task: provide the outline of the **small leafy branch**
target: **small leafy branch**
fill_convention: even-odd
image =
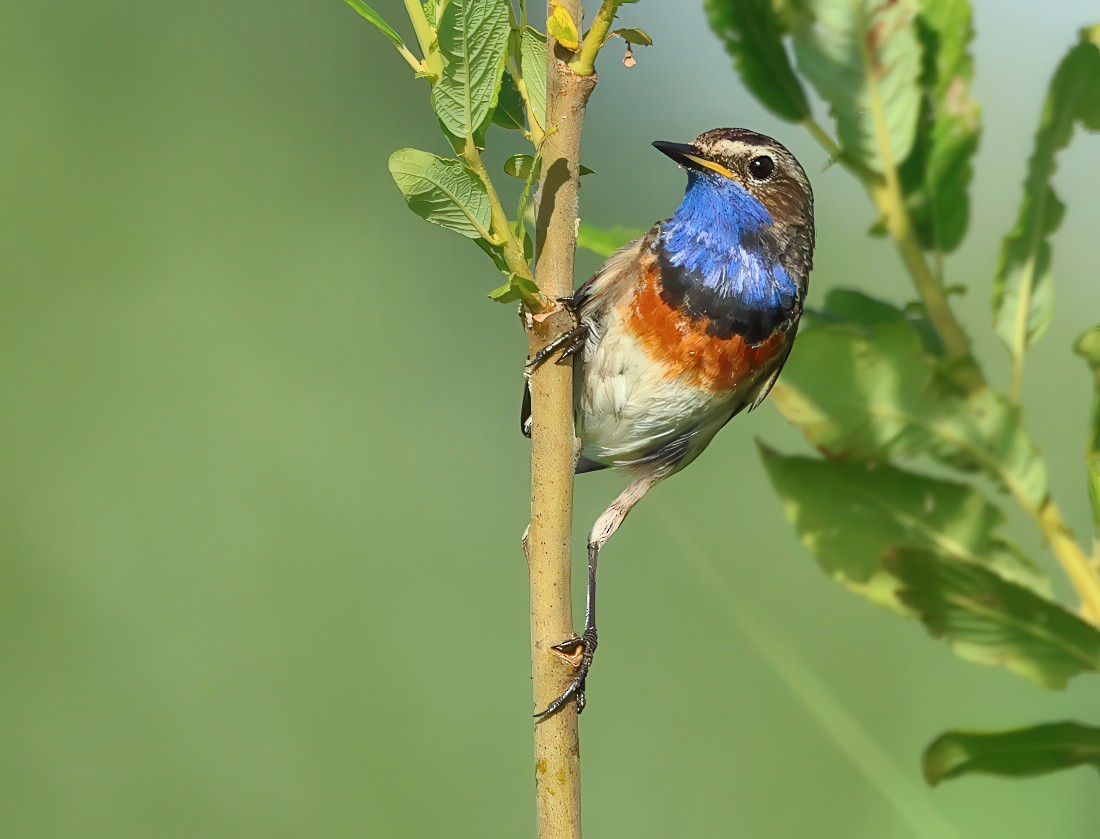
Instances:
[[[416,76],[429,84],[431,106],[456,158],[408,148],[393,153],[388,168],[411,210],[422,218],[474,241],[506,278],[488,297],[501,303],[520,302],[532,354],[562,334],[571,325],[570,316],[557,301],[573,292],[579,177],[589,171],[580,165],[580,139],[586,105],[596,84],[595,63],[600,50],[614,37],[626,42],[626,66],[633,64],[632,46],[653,43],[643,29],[611,29],[621,6],[638,0],[602,0],[589,30],[581,35],[581,0],[550,0],[544,33],[529,22],[526,1],[519,0],[518,10],[507,0],[404,0],[419,51],[413,52],[394,28],[363,0],[346,2],[386,36]],[[550,648],[572,635],[570,568],[573,462],[572,376],[567,365],[544,365],[529,377],[532,406],[532,519],[524,547],[530,568],[532,668],[536,706],[545,707],[573,678],[569,663]],[[579,742],[576,709],[571,705],[535,725],[535,765],[538,836],[572,839],[580,836]],[[507,158],[503,170],[515,180],[515,211],[509,214],[502,196],[506,191],[491,178],[482,156],[493,125],[523,137],[530,147]]]
[[[521,2],[518,16],[508,0],[405,0],[422,58],[418,58],[388,22],[362,0],[346,2],[388,38],[416,75],[430,83],[430,101],[444,134],[459,160],[413,149],[401,149],[390,156],[390,172],[410,207],[420,217],[475,241],[507,279],[488,296],[503,303],[521,301],[532,314],[544,313],[554,307],[533,278],[529,204],[541,171],[544,140],[552,130],[547,121],[547,36],[528,23],[526,2]],[[562,3],[552,2],[546,28],[572,56],[567,66],[576,76],[591,77],[599,49],[615,36],[630,45],[649,45],[653,41],[642,29],[610,29],[620,6],[638,0],[609,0],[603,3],[588,33],[582,37],[573,16]],[[509,157],[503,170],[520,183],[517,206],[510,216],[481,158],[490,125],[521,132],[533,150]]]
[[[757,0],[704,0],[711,24],[724,43],[745,85],[773,115],[804,126],[836,162],[862,183],[881,217],[870,233],[890,237],[920,299],[900,309],[854,290],[834,290],[806,317],[794,353],[772,397],[785,418],[799,426],[821,456],[786,455],[762,445],[764,463],[792,524],[830,577],[879,605],[918,621],[969,661],[1000,665],[1046,689],[1061,689],[1075,674],[1100,672],[1100,549],[1090,558],[1071,534],[1048,488],[1045,463],[1022,421],[1021,387],[1026,353],[1050,323],[1053,295],[1051,238],[1066,211],[1050,184],[1058,155],[1079,127],[1100,130],[1100,25],[1084,30],[1053,76],[1026,176],[1018,221],[1004,241],[993,279],[993,324],[1012,356],[1013,378],[1003,391],[987,380],[952,309],[944,257],[964,240],[969,216],[968,187],[981,129],[980,108],[970,95],[972,16],[966,0],[807,0],[796,4]],[[1068,722],[995,733],[948,732],[928,746],[924,772],[931,783],[973,772],[1025,776],[1085,763],[1100,767],[1100,729]],[[1080,598],[1080,609],[1055,601],[1046,575],[1001,530],[1011,501],[1039,531]],[[1099,400],[1089,456],[1089,481],[1100,540]],[[1082,337],[1076,347],[1092,366],[1100,401],[1100,330],[1099,326]],[[804,80],[828,103],[837,139],[813,115]]]

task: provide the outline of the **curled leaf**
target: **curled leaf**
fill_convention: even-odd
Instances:
[[[551,0],[550,5],[551,10],[547,23],[547,31],[561,46],[571,51],[576,51],[580,45],[580,37],[577,26],[570,14],[557,0]]]
[[[983,774],[1014,778],[1036,776],[1079,766],[1090,766],[1100,771],[1100,728],[1068,721],[1001,731],[950,731],[941,735],[926,748],[923,759],[924,776],[930,785],[969,774]]]
[[[1023,198],[1015,226],[1004,240],[994,283],[993,311],[996,330],[1009,349],[1017,365],[1026,351],[1046,330],[1052,317],[1053,301],[1050,236],[1060,225],[1066,209],[1050,185],[1056,166],[1057,153],[1069,144],[1075,126],[1079,124],[1090,130],[1100,130],[1100,26],[1081,32],[1081,40],[1064,58],[1051,81],[1033,151],[1028,163]]]
[[[621,38],[629,44],[639,46],[653,46],[653,41],[650,35],[642,29],[638,28],[621,28],[611,32],[608,37],[617,36]]]

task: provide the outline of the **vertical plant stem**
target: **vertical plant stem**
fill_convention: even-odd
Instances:
[[[536,709],[544,708],[567,687],[573,671],[550,647],[572,637],[571,548],[574,449],[572,367],[548,362],[531,375],[532,419],[532,513],[528,544],[533,692]],[[536,201],[536,278],[542,292],[551,300],[573,293],[578,204],[580,140],[586,104],[596,83],[595,76],[580,78],[568,69],[553,38],[548,43],[547,136],[543,145],[542,181]],[[580,839],[580,764],[578,718],[574,702],[559,712],[536,722],[534,764],[538,839]],[[572,326],[572,315],[560,309],[541,322],[532,320],[529,334],[532,354]],[[580,0],[567,0],[562,4],[576,21],[580,19]]]

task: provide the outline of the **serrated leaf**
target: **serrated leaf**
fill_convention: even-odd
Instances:
[[[511,73],[505,71],[499,93],[496,107],[492,114],[492,123],[508,130],[523,130],[525,125],[525,117],[522,99]]]
[[[1100,25],[1083,32],[1081,40],[1064,58],[1051,81],[1024,184],[1024,195],[1015,226],[1004,240],[994,282],[993,308],[995,328],[1018,364],[1026,350],[1045,332],[1051,320],[1053,296],[1051,265],[1052,253],[1049,237],[1060,225],[1065,209],[1051,186],[1057,154],[1069,144],[1075,126],[1079,123],[1089,130],[1100,130]]]
[[[365,19],[371,23],[380,31],[398,48],[405,48],[404,42],[400,36],[374,9],[362,0],[346,0],[349,6],[357,12]]]
[[[920,91],[921,51],[916,32],[917,0],[809,0],[792,11],[796,14],[793,38],[799,69],[831,107],[844,155],[877,172],[883,172],[887,162],[899,167],[912,151],[921,99]],[[880,127],[884,135],[885,149],[877,141]]]
[[[645,30],[638,28],[621,28],[611,32],[608,37],[618,36],[631,45],[650,46],[654,45],[651,37]]]
[[[941,735],[926,748],[923,758],[924,775],[929,784],[934,786],[943,781],[971,774],[982,774],[1016,778],[1040,775],[1080,766],[1089,766],[1100,771],[1100,729],[1068,721],[1002,731],[950,731]]]
[[[550,13],[547,23],[547,31],[562,47],[575,52],[580,47],[580,37],[577,26],[569,12],[555,0],[550,0]]]
[[[802,84],[795,73],[783,42],[785,30],[782,20],[770,0],[706,0],[704,4],[712,28],[722,41],[727,53],[733,60],[742,81],[757,100],[777,116],[792,122],[802,121],[812,115]]]
[[[631,241],[645,234],[645,230],[621,226],[615,226],[608,228],[601,228],[582,222],[579,228],[577,243],[577,247],[585,249],[604,257],[609,256],[617,250]]]
[[[412,149],[400,149],[389,158],[389,170],[411,209],[425,220],[444,227],[472,239],[483,238],[491,223],[491,210],[486,188],[482,181],[458,160],[442,158],[430,153]]]
[[[946,386],[936,374],[934,361],[927,353],[916,324],[903,317],[891,318],[881,310],[863,310],[861,323],[811,315],[800,332],[796,348],[772,394],[772,402],[788,420],[801,427],[810,443],[836,457],[883,461],[927,455],[962,471],[980,470],[1025,503],[1037,509],[1048,494],[1044,462],[1020,421],[1018,408],[987,387],[963,395]],[[868,312],[877,311],[877,319],[872,321]]]
[[[957,247],[964,237],[969,221],[969,186],[972,176],[972,158],[978,146],[981,128],[981,110],[970,94],[973,64],[969,49],[973,34],[969,0],[920,0],[917,29],[924,53],[923,70],[921,79],[922,105],[914,151],[898,172],[909,215],[922,247],[948,252]]]
[[[437,31],[439,50],[445,61],[442,77],[432,88],[431,99],[432,106],[444,129],[457,140],[478,135],[484,128],[496,104],[502,80],[510,31],[508,0],[450,0],[442,12]]]
[[[883,564],[883,556],[900,548],[926,548],[970,564],[991,566],[1007,576],[1041,585],[1034,571],[997,535],[1004,516],[973,488],[884,465],[786,456],[762,446],[761,451],[771,482],[783,501],[784,513],[829,576],[878,605],[904,614],[907,610],[897,598],[898,580]]]
[[[1061,606],[1007,580],[988,569],[921,550],[901,550],[885,558],[885,565],[902,583],[898,598],[917,613],[930,633],[936,637],[945,637],[959,657],[981,664],[1000,665],[1046,689],[1062,689],[1069,678],[1082,672],[1100,672],[1100,631]]]
[[[525,84],[528,102],[540,128],[546,129],[547,52],[546,37],[529,26],[521,32],[519,60],[520,72]]]

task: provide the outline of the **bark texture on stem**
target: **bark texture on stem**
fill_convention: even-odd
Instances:
[[[539,711],[564,690],[572,677],[572,670],[550,647],[571,637],[573,630],[571,599],[571,548],[573,477],[572,367],[547,363],[532,375],[530,383],[532,402],[532,513],[528,544],[531,609],[531,635],[534,705]],[[579,177],[580,140],[586,103],[596,83],[595,76],[580,78],[568,69],[551,37],[547,85],[547,132],[543,148],[542,180],[536,209],[537,283],[550,301],[573,293]],[[535,723],[535,768],[538,839],[577,839],[581,836],[579,735],[575,703],[571,703],[559,712]],[[542,322],[532,322],[529,334],[532,354],[572,326],[572,316],[560,309]],[[562,3],[576,20],[580,20],[580,0]]]

